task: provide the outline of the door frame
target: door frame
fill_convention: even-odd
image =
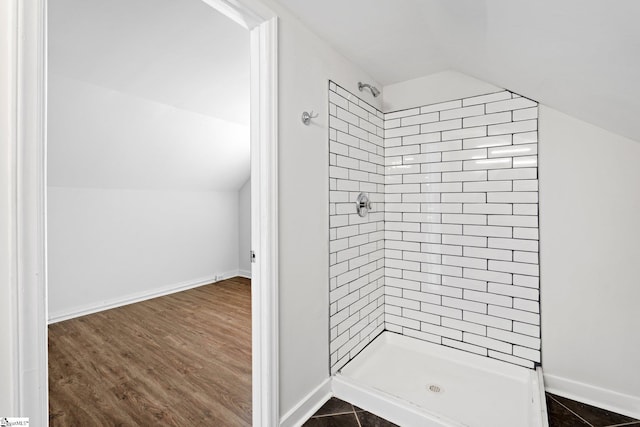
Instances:
[[[7,271],[12,298],[9,304],[8,342],[3,343],[11,365],[8,384],[3,384],[3,389],[12,393],[7,401],[14,414],[5,415],[29,417],[32,425],[48,425],[47,272],[47,44],[47,0],[7,0],[10,13],[6,34],[14,43],[8,52],[8,78],[15,88],[15,93],[8,98],[9,129],[1,136],[7,135],[7,160],[8,223],[0,225],[6,231],[10,256]],[[277,16],[259,0],[202,0],[251,31],[251,201],[252,247],[256,255],[252,268],[252,374],[253,426],[279,426],[278,295],[278,188],[277,139],[278,43]]]

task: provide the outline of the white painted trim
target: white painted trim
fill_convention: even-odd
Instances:
[[[214,275],[190,281],[187,281],[143,292],[140,292],[104,301],[75,308],[70,310],[54,313],[50,313],[48,323],[53,324],[62,321],[87,315],[147,300],[183,291],[217,282]],[[236,276],[235,272],[223,274],[223,279]]]
[[[252,268],[252,343],[253,365],[253,427],[269,427],[279,425],[279,336],[278,251],[278,157],[277,133],[278,109],[277,94],[278,89],[277,34],[277,17],[272,17],[251,31],[251,230],[251,246],[256,255]]]
[[[16,218],[15,252],[16,256],[16,300],[12,314],[17,328],[17,379],[11,384],[4,384],[4,390],[16,396],[18,412],[15,416],[28,416],[33,425],[48,426],[48,387],[46,245],[46,151],[47,42],[46,37],[47,0],[10,1],[16,6],[17,16],[13,30],[18,41],[16,55],[16,156],[15,161],[16,181],[12,188],[17,196],[8,208]],[[253,236],[252,247],[260,254],[252,272],[253,372],[253,426],[270,427],[279,423],[278,298],[277,123],[278,115],[277,17],[259,0],[223,0],[233,9],[245,14],[248,21],[258,19],[258,25],[251,30],[252,68],[251,78],[252,148],[252,174],[252,201],[260,200],[252,209]]]
[[[213,281],[216,282],[229,279],[240,276],[241,278],[240,270],[231,270],[233,271],[224,272],[220,274],[218,274],[218,280]]]
[[[282,416],[280,423],[280,427],[299,427],[321,408],[332,396],[331,378],[327,378],[301,400],[290,410]]]
[[[248,30],[251,30],[260,24],[263,20],[250,8],[235,0],[202,0],[211,7],[235,22]]]
[[[17,178],[18,118],[17,88],[18,74],[18,0],[9,0],[0,5],[0,15],[5,19],[0,26],[0,38],[4,43],[0,48],[0,63],[7,64],[0,71],[0,144],[1,156],[5,159],[0,166],[0,198],[0,244],[4,247],[0,248],[0,283],[5,283],[4,297],[1,302],[3,313],[2,324],[7,330],[8,335],[3,347],[3,359],[10,365],[3,368],[2,377],[9,393],[4,393],[0,399],[0,406],[6,414],[18,414],[19,410],[20,347],[18,317],[18,311],[17,253],[18,247],[16,230],[17,220]]]
[[[18,40],[17,49],[17,111],[16,193],[15,208],[16,214],[17,302],[15,315],[19,333],[18,354],[19,363],[18,382],[13,388],[18,400],[19,416],[29,417],[32,424],[48,426],[47,294],[46,279],[46,91],[46,32],[47,0],[34,0],[29,2],[19,1],[17,23]]]
[[[537,366],[536,369],[536,383],[539,393],[533,398],[537,399],[537,403],[533,405],[539,407],[540,407],[540,413],[541,427],[549,427],[548,414],[545,391],[543,370],[541,366]]]
[[[633,418],[640,419],[640,397],[624,394],[608,389],[592,385],[545,373],[544,376],[545,387],[548,392],[574,400],[628,416]]]
[[[250,279],[252,278],[252,274],[251,270],[245,270],[241,269],[237,271],[237,276],[245,278]]]

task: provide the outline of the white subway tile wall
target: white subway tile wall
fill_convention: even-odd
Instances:
[[[329,131],[330,227],[330,372],[334,373],[384,330],[384,183],[385,179],[383,113],[330,81],[329,86]],[[361,191],[368,195],[373,208],[365,218],[357,214],[355,201]],[[415,168],[418,173],[420,165],[416,164]],[[408,164],[406,174],[412,169]]]
[[[382,114],[353,95],[330,82],[330,151],[331,369],[333,374],[384,329],[531,368],[540,361],[540,330],[538,244],[537,103],[507,91]],[[375,210],[366,218],[357,217],[354,201],[361,190],[370,194]]]
[[[540,361],[538,238],[537,125],[537,103],[507,91],[385,114],[385,135],[395,138],[385,148],[386,170],[386,177],[399,175],[402,179],[387,180],[385,219],[385,328],[399,333],[529,367]],[[419,132],[414,131],[417,123],[421,123]]]

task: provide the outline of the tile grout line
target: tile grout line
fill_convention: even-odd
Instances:
[[[357,422],[359,427],[363,427],[362,426],[360,422],[359,417],[357,413],[353,404],[351,404],[354,416],[355,416]]]
[[[577,417],[586,423],[588,426],[593,427],[595,427],[594,426],[578,414],[553,397],[554,396],[549,395],[549,397],[564,408]]]
[[[336,412],[338,413],[324,414],[318,415],[314,415],[310,418],[323,418],[335,416],[340,415],[346,415],[352,413],[350,412]]]

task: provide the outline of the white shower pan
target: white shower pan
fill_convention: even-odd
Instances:
[[[388,332],[383,332],[332,379],[333,395],[404,427],[548,427],[541,368],[533,370],[477,355]]]

